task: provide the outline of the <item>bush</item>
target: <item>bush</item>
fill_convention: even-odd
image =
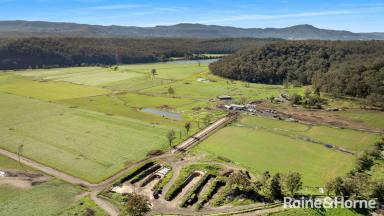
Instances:
[[[195,178],[197,174],[195,172],[191,172],[189,175],[180,181],[180,180],[176,182],[172,186],[168,191],[165,197],[165,200],[170,201],[174,199],[182,190],[187,184]]]
[[[201,191],[206,184],[207,184],[210,179],[216,177],[210,174],[206,174],[194,187],[184,198],[180,205],[180,207],[185,208],[189,206],[189,205],[193,205],[198,199],[198,196]]]
[[[132,184],[136,184],[134,183],[138,182],[156,171],[161,168],[161,165],[157,165],[159,164],[152,166],[151,167],[147,169],[142,172],[141,173],[141,174],[135,176],[131,181]]]
[[[294,93],[296,94],[293,94],[290,98],[291,105],[292,104],[301,104],[302,98],[302,96],[298,94]]]
[[[125,176],[127,177],[122,178],[119,182],[119,184],[121,184],[125,182],[130,180],[136,176],[149,168],[155,164],[154,162],[149,162],[132,170]]]
[[[161,179],[153,188],[154,192],[160,194],[164,186],[168,184],[168,182],[172,179],[173,175],[173,171],[171,170],[164,176],[165,177]],[[169,166],[168,168],[170,168]]]
[[[202,208],[218,191],[220,188],[226,185],[226,182],[222,179],[216,179],[212,184],[208,190],[203,194],[202,194],[200,202],[196,205],[196,209],[198,210]]]
[[[212,175],[218,175],[221,168],[208,164],[194,164],[187,167],[184,167],[181,171],[175,182],[167,192],[165,196],[165,200],[169,201],[173,199],[181,192],[182,188],[186,185],[186,181],[191,175],[192,174],[197,171],[204,171]]]

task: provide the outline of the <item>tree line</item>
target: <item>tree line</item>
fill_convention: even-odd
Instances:
[[[384,107],[384,71],[384,41],[279,41],[254,48],[244,49],[231,56],[226,57],[223,61],[210,64],[210,70],[217,75],[232,79],[271,84],[279,84],[290,83],[296,85],[306,85],[313,84],[316,91],[321,91],[328,92],[337,96],[347,95],[355,97],[366,98],[374,105]]]
[[[196,53],[204,53],[221,54],[232,53],[242,48],[253,46],[260,46],[270,42],[274,39],[213,39],[209,40],[203,39],[170,39],[162,38],[140,39],[108,38],[79,38],[49,37],[43,38],[31,37],[33,38],[5,39],[0,39],[0,70],[35,68],[66,67],[71,66],[104,65],[109,65],[165,61],[172,57],[178,57],[191,56]]]

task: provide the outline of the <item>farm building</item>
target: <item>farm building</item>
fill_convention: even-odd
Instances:
[[[246,107],[243,105],[233,104],[229,104],[231,105],[225,105],[225,108],[229,110],[245,110]]]
[[[6,177],[6,173],[4,171],[0,171],[0,177]]]
[[[216,97],[220,100],[232,100],[232,97],[230,96],[224,95],[222,96],[221,96]]]

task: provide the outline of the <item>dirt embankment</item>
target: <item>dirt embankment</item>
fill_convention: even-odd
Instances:
[[[50,180],[51,178],[40,173],[30,172],[21,171],[15,170],[0,170],[6,174],[0,178],[0,185],[9,185],[15,187],[24,189],[29,188],[35,185],[41,184]]]

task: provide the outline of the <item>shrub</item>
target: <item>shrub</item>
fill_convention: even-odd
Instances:
[[[222,179],[216,179],[212,184],[208,190],[203,194],[202,194],[200,202],[196,205],[196,209],[198,210],[202,208],[219,190],[221,187],[225,186],[226,182]]]
[[[184,208],[194,204],[198,199],[198,196],[203,188],[208,182],[210,179],[216,177],[210,174],[206,174],[194,187],[184,198],[180,205],[180,207]]]
[[[119,181],[119,184],[123,183],[130,180],[136,176],[149,168],[155,164],[154,162],[149,162],[132,170],[123,178]]]

